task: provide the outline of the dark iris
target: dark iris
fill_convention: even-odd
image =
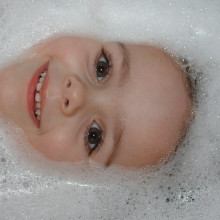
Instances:
[[[100,131],[101,130],[95,127],[93,127],[89,129],[88,135],[87,139],[88,137],[88,142],[90,150],[91,151],[92,151],[97,147],[98,147],[101,142],[102,138],[102,132]]]
[[[99,80],[100,81],[108,75],[109,71],[109,64],[107,60],[105,61],[98,61],[96,69],[96,74]]]

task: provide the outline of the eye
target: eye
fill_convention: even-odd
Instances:
[[[102,129],[98,126],[96,122],[92,122],[94,123],[89,127],[85,136],[85,140],[87,148],[88,148],[89,154],[90,154],[98,147],[102,145],[103,141],[103,133]]]
[[[101,56],[98,59],[96,63],[96,74],[98,82],[100,82],[104,79],[105,79],[106,75],[107,77],[109,73],[111,68],[110,62],[110,58],[107,57],[105,52],[102,52]]]

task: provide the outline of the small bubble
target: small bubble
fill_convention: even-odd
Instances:
[[[28,188],[29,186],[30,185],[26,182],[23,183],[24,188]]]
[[[1,158],[1,162],[6,162],[6,159],[5,158]]]

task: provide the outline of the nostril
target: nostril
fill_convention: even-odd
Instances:
[[[84,85],[82,81],[76,75],[72,74],[65,77],[63,83],[62,81],[59,95],[59,102],[60,108],[62,112],[65,116],[70,116],[74,114],[83,106],[85,99],[84,89]]]
[[[66,109],[69,105],[69,99],[65,99],[65,103],[64,104]]]
[[[69,78],[66,83],[66,87],[69,88],[71,87],[71,80]]]

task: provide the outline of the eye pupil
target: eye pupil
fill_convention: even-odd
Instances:
[[[108,73],[109,67],[108,63],[103,61],[99,61],[97,67],[97,77],[105,77]]]
[[[93,127],[92,129],[91,127],[88,133],[88,142],[93,145],[96,145],[93,147],[97,147],[100,143],[102,138],[101,131],[97,128]]]
[[[93,122],[93,123],[88,130],[86,136],[85,143],[87,150],[89,153],[90,154],[97,148],[98,148],[102,145],[103,141],[103,132],[102,130],[96,122]]]

